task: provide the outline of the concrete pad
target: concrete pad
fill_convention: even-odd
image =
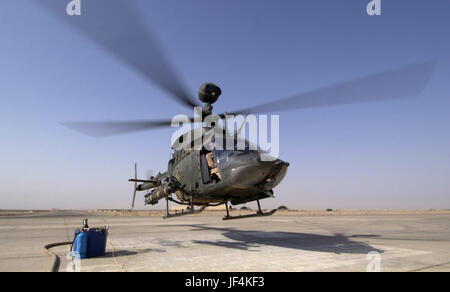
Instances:
[[[450,271],[450,214],[415,214],[311,216],[277,216],[229,221],[224,221],[218,216],[188,216],[164,220],[159,217],[114,216],[91,213],[61,211],[34,216],[10,217],[0,218],[0,271],[44,271],[48,269],[50,259],[40,249],[47,243],[71,240],[74,229],[80,226],[83,218],[87,217],[91,226],[109,225],[110,230],[106,257],[77,261],[75,266],[82,271],[364,271],[368,269],[386,271]],[[58,247],[53,250],[61,257],[60,271],[73,270],[74,262],[66,258],[70,247]]]

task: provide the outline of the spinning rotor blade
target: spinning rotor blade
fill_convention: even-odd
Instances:
[[[158,128],[164,127],[171,126],[171,120],[160,120],[158,121],[145,120],[141,121],[114,121],[92,122],[70,122],[62,123],[62,125],[89,136],[94,137],[104,137],[135,132]]]
[[[117,0],[106,0],[82,1],[81,10],[81,16],[77,16],[69,17],[66,13],[66,6],[69,1],[51,0],[40,0],[39,4],[62,21],[87,37],[96,44],[119,59],[130,68],[139,73],[147,79],[152,81],[171,95],[177,101],[183,105],[191,108],[197,105],[188,93],[167,59],[162,50],[158,45],[153,35],[149,33],[144,24],[129,3],[133,1]]]
[[[392,70],[347,82],[333,85],[295,96],[281,99],[249,108],[229,113],[224,113],[219,115],[222,119],[229,115],[277,112],[300,109],[349,104],[385,100],[411,98],[417,96],[424,89],[434,70],[436,64],[435,60],[406,66],[399,69]],[[151,129],[170,126],[172,121],[168,120],[161,120],[157,121],[117,121],[95,122],[75,122],[63,123],[68,127],[93,137],[103,137]]]
[[[112,136],[136,132],[154,129],[167,127],[171,127],[172,122],[179,123],[188,121],[183,119],[176,119],[174,120],[151,120],[129,121],[105,121],[83,122],[66,122],[61,124],[71,129],[86,135],[97,138]],[[193,121],[193,118],[189,118],[189,121]]]
[[[265,113],[286,111],[299,109],[320,107],[367,102],[383,100],[410,98],[417,96],[426,86],[434,70],[436,64],[435,60],[422,63],[419,63],[357,79],[352,81],[336,84],[298,95],[273,101],[249,108],[228,113],[224,113],[220,115],[223,119],[227,115],[234,115],[252,113]]]

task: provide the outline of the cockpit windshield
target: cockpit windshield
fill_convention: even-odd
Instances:
[[[248,159],[252,158],[256,158],[260,157],[260,152],[256,145],[252,143],[245,139],[235,139],[235,140],[231,147],[229,144],[227,148],[226,142],[224,140],[223,147],[220,145],[214,144],[214,148],[213,152],[216,162],[220,165],[227,163],[234,158],[241,157],[245,155]]]

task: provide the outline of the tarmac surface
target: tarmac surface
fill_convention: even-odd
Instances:
[[[0,271],[47,271],[51,260],[41,249],[45,244],[73,240],[73,230],[80,227],[83,218],[89,218],[90,227],[109,225],[107,253],[104,257],[75,261],[69,258],[69,245],[52,249],[61,259],[60,271],[270,271],[450,271],[450,212],[426,214],[394,214],[289,216],[281,214],[276,216],[224,221],[220,218],[221,213],[199,216],[193,215],[164,220],[155,216],[114,216],[107,214],[67,211],[53,212],[0,217]]]

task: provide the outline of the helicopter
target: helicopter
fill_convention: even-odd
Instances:
[[[175,144],[181,142],[192,133],[187,133],[180,136],[172,147],[174,151],[168,163],[167,170],[149,178],[141,179],[137,178],[137,166],[134,164],[134,177],[128,180],[134,184],[134,188],[131,210],[134,206],[137,192],[147,192],[144,196],[146,205],[155,205],[161,200],[166,200],[166,213],[163,219],[199,213],[209,206],[226,205],[224,220],[269,216],[275,213],[278,209],[266,212],[261,208],[260,200],[274,197],[274,188],[279,185],[286,175],[290,163],[279,159],[261,160],[262,151],[246,149],[219,150],[215,149],[178,149]],[[184,106],[192,109],[200,105],[186,88],[148,27],[144,23],[135,7],[129,1],[109,0],[88,1],[83,5],[82,16],[69,17],[64,14],[65,4],[60,1],[42,0],[39,5],[73,29],[84,36],[147,80],[166,92],[167,96]],[[417,96],[424,89],[434,70],[437,61],[429,60],[405,65],[401,67],[339,83],[259,105],[216,115],[219,119],[225,119],[229,115],[244,115],[259,113],[276,113],[289,110],[297,110],[310,108],[409,98]],[[158,120],[98,121],[91,122],[79,121],[61,123],[65,126],[93,137],[103,137],[172,126],[173,119]],[[202,122],[213,113],[213,104],[219,100],[223,89],[211,82],[206,82],[198,89],[198,98],[202,105]],[[230,215],[228,204],[235,205],[243,204],[255,201],[258,207],[256,214],[234,216]],[[172,214],[169,210],[169,202],[188,206],[187,211]],[[208,136],[213,143],[212,126],[201,125],[202,139]],[[229,134],[225,128],[224,134],[238,139],[239,133]],[[250,142],[244,141],[245,146]]]
[[[171,148],[175,150],[168,163],[168,171],[146,180],[137,179],[135,163],[135,178],[128,180],[135,183],[132,205],[134,207],[136,191],[152,190],[145,197],[145,204],[155,205],[161,199],[166,198],[166,215],[162,218],[167,218],[191,214],[198,214],[208,206],[215,206],[223,204],[226,206],[226,216],[222,219],[227,220],[263,216],[270,216],[278,210],[274,209],[269,212],[263,212],[259,200],[273,197],[273,190],[285,177],[289,163],[275,158],[270,159],[262,158],[263,153],[258,149],[251,147],[251,143],[247,140],[240,138],[240,132],[242,125],[238,131],[230,135],[226,131],[219,127],[223,135],[218,137],[224,140],[222,144],[226,144],[226,139],[233,138],[233,148],[214,147],[215,140],[218,136],[214,127],[203,126],[184,134],[177,138]],[[220,96],[221,90],[218,86],[212,83],[204,83],[199,90],[199,99],[205,102],[208,109],[212,109],[211,105]],[[245,204],[252,201],[257,201],[258,210],[256,214],[234,216],[230,216],[228,205],[229,201],[233,205]],[[193,146],[195,142],[195,130],[201,130],[199,138],[213,145],[196,149],[193,147],[182,147],[183,142],[187,141],[186,145]],[[174,214],[169,213],[169,200],[178,204],[189,204],[188,211]],[[238,146],[241,141],[244,145],[241,151]],[[194,209],[194,205],[202,207],[198,210]],[[176,195],[177,199],[171,197],[172,192]],[[208,161],[208,153],[210,156],[212,161]],[[212,169],[218,169],[215,174]]]

